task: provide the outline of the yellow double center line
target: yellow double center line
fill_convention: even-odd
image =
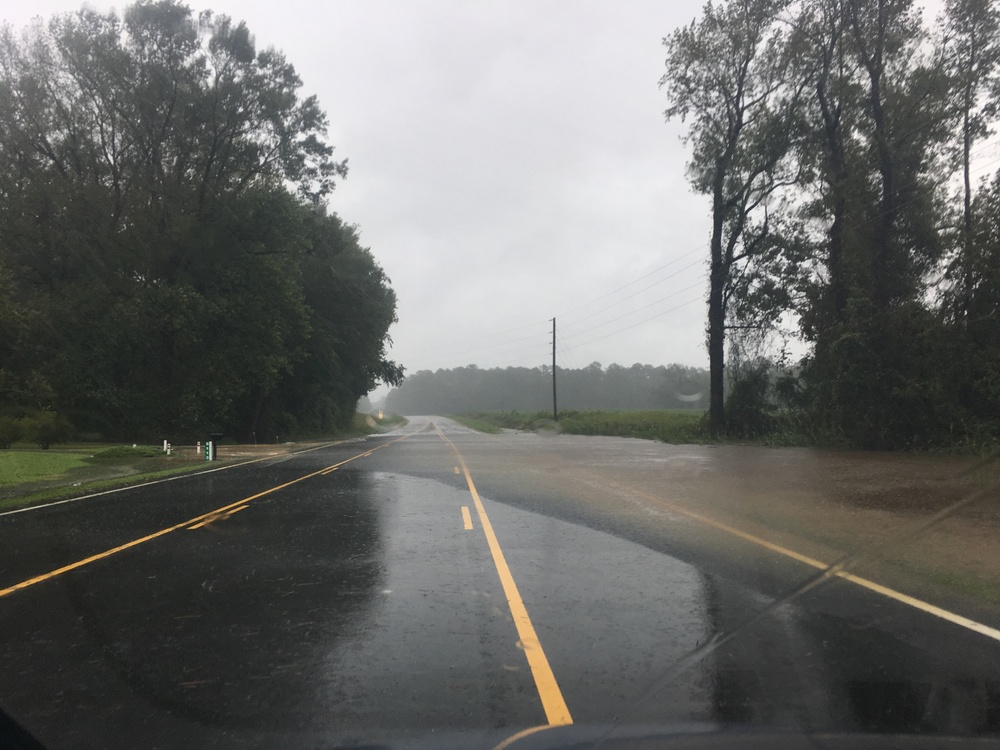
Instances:
[[[573,724],[573,720],[519,592],[468,468],[454,443],[438,429],[437,433],[452,449],[464,475],[501,582],[518,635],[538,691],[549,726]]]
[[[833,575],[888,598],[909,606],[936,617],[972,631],[996,641],[1000,641],[1000,630],[947,610],[930,603],[844,570],[837,570]],[[649,502],[651,506],[657,505],[743,540],[822,571],[831,569],[831,565],[770,541],[658,497],[629,487],[628,492]]]
[[[250,506],[247,505],[242,505],[226,512],[218,514],[214,514],[207,519],[187,527],[191,530],[199,529],[219,520],[224,520],[229,518],[236,513],[245,510]]]
[[[410,435],[405,435],[335,464],[250,496],[203,514],[118,546],[90,556],[0,590],[0,599],[15,592],[43,582],[109,557],[184,528],[197,528],[213,521],[244,509],[239,507],[293,485],[319,475],[327,474],[342,466],[402,440]]]

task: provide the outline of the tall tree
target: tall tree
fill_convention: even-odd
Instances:
[[[848,209],[852,195],[864,188],[855,177],[858,159],[852,138],[858,116],[860,92],[857,83],[857,65],[849,51],[849,26],[846,4],[841,0],[813,0],[803,3],[799,20],[805,48],[794,75],[810,82],[811,94],[805,114],[808,130],[812,135],[800,141],[799,156],[818,194],[815,203],[806,203],[803,213],[810,218],[817,217],[828,219],[825,242],[817,260],[824,268],[827,282],[816,303],[823,311],[822,318],[826,321],[842,321],[847,307],[849,288],[846,254],[849,216]]]
[[[19,37],[7,28],[0,33],[0,267],[10,275],[0,294],[33,315],[0,321],[0,353],[5,354],[0,395],[10,403],[47,394],[51,407],[70,411],[89,428],[126,436],[193,435],[216,428],[239,434],[297,424],[316,431],[341,426],[356,402],[379,378],[395,383],[402,371],[384,357],[388,328],[395,319],[395,298],[383,272],[353,236],[338,241],[342,252],[323,255],[321,274],[316,267],[323,235],[343,235],[340,220],[328,216],[319,231],[316,216],[325,216],[323,201],[346,170],[325,138],[326,118],[314,97],[300,97],[301,80],[280,51],[258,50],[247,27],[224,16],[200,15],[176,0],[146,0],[127,7],[122,15],[84,10],[35,24]],[[323,393],[336,419],[316,416],[320,406],[275,395],[305,391]],[[327,299],[344,297],[346,276],[362,278],[349,305],[329,305]],[[338,367],[314,367],[328,344],[337,357]]]
[[[949,296],[953,315],[962,318],[967,316],[973,287],[976,219],[973,209],[972,156],[975,143],[989,137],[1000,107],[1000,10],[992,0],[948,0],[945,5],[945,12],[940,20],[942,60],[955,92],[955,114],[959,124],[956,148],[962,181],[961,192],[961,216],[957,247],[949,272],[953,291]]]
[[[885,447],[909,443],[917,431],[933,421],[922,401],[930,384],[924,371],[935,326],[924,299],[929,277],[936,272],[941,250],[940,231],[946,173],[942,168],[942,145],[947,137],[948,89],[946,76],[926,52],[926,35],[909,0],[802,0],[793,21],[802,32],[804,51],[792,75],[807,82],[810,93],[803,115],[803,136],[796,154],[803,178],[797,186],[800,198],[785,219],[791,226],[788,260],[797,267],[797,307],[804,336],[813,346],[804,370],[816,419],[827,433],[846,437],[851,443]]]
[[[970,427],[969,432],[976,438],[987,436],[1000,441],[1000,327],[996,324],[1000,316],[1000,172],[987,184],[983,185],[973,200],[972,209],[976,217],[963,276],[967,283],[963,288],[965,314],[948,329],[950,342],[959,346],[959,350],[942,373],[950,385],[957,386],[957,398],[962,420]]]
[[[936,243],[912,208],[925,209],[929,185],[922,180],[928,173],[934,143],[944,137],[945,78],[919,58],[925,34],[921,26],[919,12],[910,0],[846,0],[853,50],[860,65],[865,93],[866,135],[874,156],[876,177],[880,193],[878,206],[872,223],[871,266],[872,304],[878,313],[898,301],[913,297],[922,272],[926,271]]]
[[[987,322],[995,306],[995,191],[984,186],[977,197],[970,180],[974,144],[989,134],[998,114],[999,12],[990,0],[948,0],[935,48],[912,0],[797,0],[776,10],[789,31],[778,33],[748,11],[769,4],[732,0],[720,8],[708,5],[702,19],[667,40],[672,106],[667,114],[692,118],[688,139],[694,146],[689,170],[695,188],[712,196],[713,221],[709,319],[713,430],[726,425],[718,409],[722,326],[717,301],[728,314],[729,339],[745,344],[732,334],[748,321],[766,321],[788,304],[798,315],[803,336],[813,347],[800,367],[802,391],[788,390],[825,436],[862,447],[889,448],[931,444],[956,430],[977,435],[976,406],[995,399],[996,338]],[[795,112],[790,127],[748,139],[761,119],[732,94],[773,58],[788,66],[769,79],[778,83],[761,109],[767,113]],[[765,198],[747,218],[727,200],[749,185]],[[741,177],[760,164],[776,189],[768,192]],[[944,317],[931,307],[932,291],[942,280]],[[755,400],[767,393],[765,380],[752,384]],[[794,97],[800,86],[808,92],[801,100]],[[795,185],[784,191],[782,174]],[[949,206],[957,182],[962,188]]]
[[[665,114],[690,123],[686,141],[693,147],[688,169],[693,188],[711,196],[710,272],[708,302],[708,346],[710,365],[710,396],[709,423],[712,434],[722,434],[726,428],[724,408],[724,375],[728,303],[738,279],[763,249],[769,231],[768,200],[791,179],[784,169],[795,122],[798,91],[784,75],[796,47],[777,20],[789,3],[784,0],[729,0],[719,5],[706,4],[701,18],[663,40],[667,49],[666,72],[659,83],[665,87],[671,103]]]

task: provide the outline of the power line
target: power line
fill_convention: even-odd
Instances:
[[[558,314],[557,317],[564,317],[613,295],[677,263],[689,256],[706,248],[708,244],[703,244],[679,256],[667,263],[652,270],[621,286],[595,298],[581,304],[576,307]]]
[[[579,369],[572,366],[576,363],[576,359],[566,354],[567,350],[562,344],[557,341],[557,350],[559,361],[564,363],[560,366],[564,369]]]
[[[635,323],[616,330],[582,343],[571,346],[569,349],[578,348],[601,340],[638,326],[692,304],[696,302],[703,301],[703,297],[698,297],[639,321]]]
[[[535,352],[541,352],[540,358],[544,359],[544,353],[550,345],[549,340],[546,338],[541,340],[534,346],[528,347],[520,346],[504,351],[490,351],[484,354],[456,354],[447,358],[443,361],[436,361],[433,367],[420,367],[412,366],[407,368],[412,371],[442,369],[448,369],[473,364],[472,360],[476,359],[488,361],[497,361],[504,362],[517,360],[529,356],[535,356]]]
[[[393,352],[400,359],[415,355],[427,355],[436,352],[446,352],[472,343],[479,345],[465,351],[470,352],[481,352],[539,338],[541,333],[490,343],[484,343],[484,339],[491,339],[530,329],[541,329],[549,323],[549,319],[510,328],[481,336],[458,339],[410,350],[405,350],[401,353]],[[708,246],[703,244],[640,276],[612,290],[574,308],[563,315],[568,315],[572,312],[581,310],[595,303],[608,298],[705,249]],[[694,263],[688,264],[674,273],[614,303],[574,321],[566,322],[566,326],[571,327],[622,303],[702,262],[702,258]],[[448,359],[452,359],[451,354],[444,354]]]
[[[541,332],[489,343],[483,341],[531,329],[539,330],[550,322],[549,320],[535,322],[472,338],[459,339],[412,350],[411,355],[447,351],[473,343],[477,345],[466,349],[462,355],[447,356],[450,361],[468,363],[468,356],[484,352],[499,354],[514,347],[519,355],[534,356],[535,347],[523,347],[524,342],[535,341],[540,346],[546,333]],[[700,284],[693,284],[635,309],[585,329],[563,334],[557,345],[557,353],[561,356],[567,352],[631,329],[694,303],[696,299],[587,340],[565,346],[563,341],[575,339],[629,317],[694,288]],[[564,318],[614,296],[707,248],[707,244],[702,244],[620,286],[561,313],[557,317]],[[629,301],[705,261],[700,258],[668,275],[594,311],[561,324],[561,329],[565,331]],[[990,142],[983,144],[971,152],[973,157],[996,151],[1000,144]],[[992,159],[987,162],[973,165],[972,172],[978,174],[999,163],[1000,159]],[[503,362],[522,358],[505,356]],[[902,202],[901,207],[916,200]],[[864,221],[857,221],[855,225],[862,225]],[[708,278],[706,273],[699,278]],[[544,361],[544,354],[538,360]]]
[[[525,351],[531,351],[545,346],[550,342],[545,334],[538,334],[535,338],[535,345],[526,345],[522,342],[508,342],[504,344],[482,346],[469,348],[461,352],[456,352],[445,355],[441,358],[451,361],[468,363],[470,357],[491,357],[509,352],[514,353]]]
[[[693,289],[702,285],[707,276],[703,274],[696,283],[672,293],[617,317],[596,325],[584,330],[564,336],[564,339],[570,339],[578,337],[597,329],[618,321],[661,303],[666,300]],[[575,347],[583,344],[574,344]]]
[[[492,334],[455,340],[411,350],[410,353],[415,354],[437,351],[463,346],[470,343],[478,343],[486,347],[499,346],[532,339],[543,334],[541,333],[502,341],[492,344],[483,344],[484,339],[488,339],[532,328],[539,328],[541,323],[532,323]]]
[[[610,337],[648,322],[651,321],[701,300],[699,297],[633,323],[614,330],[588,340],[572,344],[564,349],[568,351],[579,348]],[[570,339],[581,336],[589,332],[605,326],[628,317],[644,309],[648,309],[665,300],[676,296],[695,287],[700,285],[700,282],[673,293],[641,307],[587,329],[565,335],[563,339]],[[977,165],[973,171],[977,173],[981,172],[996,163],[1000,163],[1000,159],[995,159],[983,164]],[[620,303],[615,303],[580,319],[575,323],[578,323],[603,311],[615,306]],[[620,301],[622,302],[626,301],[662,282],[657,282]],[[977,151],[982,151],[997,148],[997,144],[988,144]],[[701,279],[707,279],[708,275],[703,273]],[[691,264],[681,271],[696,264]],[[698,248],[698,250],[703,249],[704,245]],[[609,296],[615,292],[604,295]],[[913,201],[907,201],[903,205]],[[672,273],[671,277],[677,275]],[[574,325],[573,322],[567,325]],[[662,267],[656,270],[662,270]]]
[[[970,174],[975,174],[977,175],[987,169],[1000,162],[1000,157],[984,164],[977,165],[974,167],[970,168]]]
[[[685,266],[660,280],[638,290],[630,295],[608,305],[594,312],[570,322],[564,325],[571,326],[576,325],[601,313],[626,302],[644,292],[655,287],[693,267],[704,263],[704,258],[700,258],[694,262]]]

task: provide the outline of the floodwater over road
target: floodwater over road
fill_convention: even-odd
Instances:
[[[914,535],[918,525],[993,480],[989,465],[962,477],[969,460],[724,446],[670,446],[634,440],[472,432],[444,418],[416,418],[396,433],[136,490],[0,518],[0,705],[50,747],[323,747],[354,746],[493,747],[517,732],[550,723],[596,726],[607,739],[641,726],[942,734],[1000,738],[1000,608],[997,595],[996,495],[990,493]]]

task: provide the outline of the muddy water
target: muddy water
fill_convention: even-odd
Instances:
[[[619,566],[602,544],[586,541],[580,558],[566,563],[565,546],[549,541],[531,546],[503,507],[489,506],[541,621],[560,623],[552,651],[560,676],[572,686],[577,673],[566,653],[582,650],[558,614],[572,610],[571,623],[623,623],[619,609],[597,594],[595,570],[617,572],[643,593],[628,602],[646,601],[651,620],[639,626],[610,627],[601,649],[613,642],[625,653],[635,653],[635,632],[647,637],[659,619],[694,613],[700,625],[689,631],[728,638],[720,647],[686,655],[687,672],[670,665],[638,706],[668,704],[658,692],[698,673],[710,692],[713,715],[726,723],[860,728],[871,731],[999,733],[996,638],[932,613],[933,606],[972,619],[993,632],[999,627],[996,493],[913,535],[926,520],[996,478],[994,466],[966,476],[968,459],[728,446],[672,446],[626,439],[527,435],[482,436],[446,428],[466,460],[485,500],[533,512],[534,524],[544,527],[550,517],[606,532],[689,565],[702,577],[694,609],[663,574],[646,578],[650,565]],[[817,588],[803,588],[818,573],[814,563],[830,563],[854,554],[849,571],[882,589],[872,589],[836,578]],[[406,442],[397,471],[416,471],[429,459],[432,440]],[[567,583],[544,590],[554,570],[568,574]],[[545,550],[544,565],[533,559],[529,550]],[[648,601],[651,592],[663,601]]]
[[[735,446],[665,445],[649,441],[596,437],[519,434],[493,437],[466,435],[461,443],[478,469],[524,477],[525,487],[546,483],[555,491],[566,491],[576,503],[597,508],[630,503],[636,513],[665,514],[671,523],[694,523],[671,513],[671,508],[682,508],[738,528],[822,561],[831,562],[846,554],[862,555],[857,572],[878,572],[881,579],[949,604],[966,600],[1000,614],[1000,493],[994,488],[973,504],[962,507],[914,537],[913,530],[975,491],[991,487],[1000,480],[1000,461],[977,466],[980,461],[964,457]]]

